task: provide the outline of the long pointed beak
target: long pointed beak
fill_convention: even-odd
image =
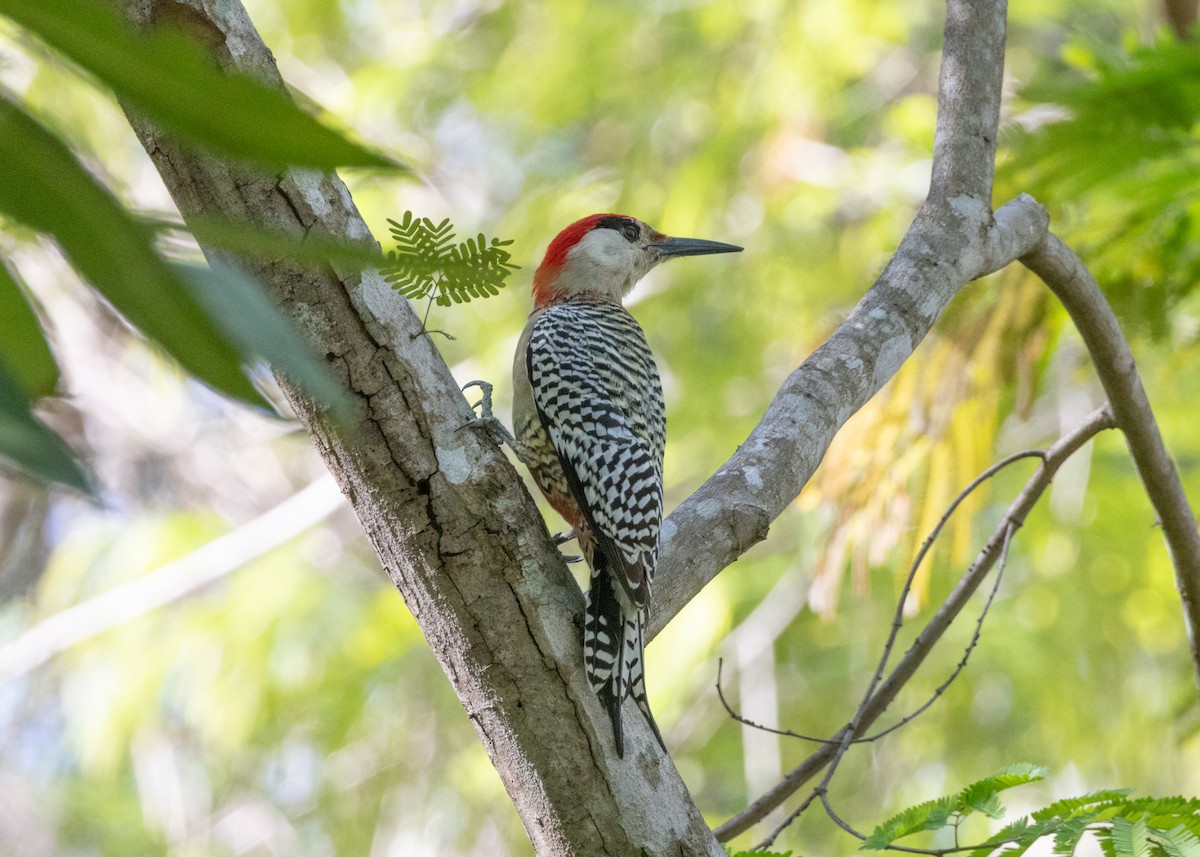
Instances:
[[[744,248],[734,245],[708,240],[688,238],[667,237],[662,240],[653,243],[647,246],[657,249],[661,258],[737,252],[741,252]]]

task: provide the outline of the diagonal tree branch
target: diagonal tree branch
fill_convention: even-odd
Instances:
[[[1006,3],[1001,0],[949,0],[947,12],[931,190],[926,201],[884,272],[843,324],[786,380],[759,424],[729,461],[666,519],[651,618],[651,634],[657,633],[706,583],[766,535],[770,523],[793,501],[816,469],[837,430],[889,380],[926,335],[942,311],[966,283],[1001,268],[1038,245],[1048,226],[1047,214],[1031,197],[1021,196],[991,214],[991,193],[1003,66]]]
[[[1034,250],[1020,261],[1040,277],[1062,302],[1089,351],[1119,427],[1125,435],[1133,461],[1159,521],[1170,552],[1189,636],[1193,665],[1200,683],[1200,566],[1200,531],[1174,464],[1166,450],[1128,344],[1112,310],[1096,282],[1076,254],[1053,234],[1048,234]]]
[[[953,590],[915,639],[891,673],[867,696],[846,726],[792,770],[774,787],[733,818],[716,828],[718,839],[727,841],[744,832],[765,817],[833,761],[843,743],[864,735],[872,724],[883,714],[903,687],[914,674],[1000,558],[1013,530],[1021,526],[1064,462],[1089,440],[1101,431],[1114,427],[1114,419],[1107,403],[1091,414],[1084,422],[1047,449],[1038,468],[1001,519],[987,542]]]

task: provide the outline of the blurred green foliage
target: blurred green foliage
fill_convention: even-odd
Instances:
[[[1200,153],[1197,146],[1197,129],[1200,125],[1200,51],[1164,33],[1154,43],[1143,45],[1129,38],[1118,44],[1082,37],[1065,44],[1058,62],[1047,64],[1020,94],[1027,111],[1018,118],[1011,140],[1014,157],[1008,162],[1005,179],[1048,201],[1055,219],[1065,221],[1094,273],[1106,284],[1108,296],[1127,322],[1159,338],[1169,335],[1171,310],[1191,295],[1200,276]]]
[[[89,173],[64,141],[0,86],[0,158],[9,169],[0,188],[0,215],[54,239],[76,270],[131,323],[161,346],[190,373],[222,392],[254,405],[266,405],[241,367],[262,358],[291,375],[311,396],[331,407],[339,403],[329,377],[251,279],[228,266],[182,272],[155,248],[150,231]],[[168,131],[201,148],[278,170],[288,166],[390,166],[392,162],[353,143],[298,109],[286,96],[244,77],[224,75],[194,40],[167,26],[139,33],[112,8],[95,0],[4,0],[1,13],[111,87],[114,94]],[[20,386],[5,390],[0,411],[10,430],[0,434],[0,463],[29,477],[88,489],[67,449],[31,411]],[[28,311],[0,314],[0,335],[32,354],[49,354]],[[3,304],[20,309],[25,299],[13,278],[0,277]],[[18,375],[28,375],[30,357],[22,355],[13,361]],[[42,442],[28,443],[26,437],[41,436]]]
[[[738,259],[673,262],[637,289],[633,308],[658,355],[668,399],[667,504],[672,507],[718,467],[752,427],[782,380],[845,314],[887,260],[926,190],[932,141],[942,7],[910,0],[559,3],[253,1],[249,9],[290,84],[414,166],[419,182],[350,177],[355,202],[380,235],[388,217],[410,208],[474,232],[511,236],[522,280],[560,227],[591,211],[626,211],[666,231],[746,245]],[[88,639],[38,668],[0,682],[0,850],[27,855],[530,854],[529,843],[456,698],[350,516],[343,514],[189,597]],[[813,734],[836,730],[855,707],[888,632],[900,575],[946,500],[999,455],[1049,441],[1098,403],[1100,394],[1077,338],[1038,284],[1013,270],[968,288],[894,382],[847,426],[798,504],[773,524],[770,538],[714,581],[648,649],[649,689],[678,768],[714,825],[741,809],[812,748],[746,730],[727,718],[713,690],[717,658],[725,657],[728,692],[746,716]],[[1105,787],[1190,795],[1200,791],[1200,712],[1169,560],[1120,438],[1110,433],[1072,461],[1014,541],[1004,584],[969,667],[936,706],[892,737],[849,753],[831,787],[835,806],[861,829],[1022,758],[1043,759],[1054,774],[1011,804],[1022,815],[1055,799]],[[103,508],[9,484],[0,497],[0,653],[51,617],[183,555],[277,503],[322,470],[307,439],[217,398],[130,337],[53,252],[24,230],[7,229],[0,248],[27,288],[62,369],[61,395],[38,410],[91,461],[103,490]],[[1010,3],[1009,76],[997,201],[1030,190],[1050,206],[1057,231],[1092,263],[1126,323],[1165,437],[1192,496],[1197,497],[1200,306],[1194,293],[1195,48],[1160,37],[1157,13],[1115,1]],[[127,211],[170,211],[170,203],[118,109],[77,71],[10,26],[3,31],[1,81]],[[435,319],[458,339],[439,343],[458,378],[496,380],[498,405],[529,301],[515,289]],[[1013,469],[963,508],[909,605],[913,627],[939,602],[1027,475]],[[919,705],[955,665],[973,630],[964,619],[895,707],[895,718]],[[776,843],[804,855],[844,854],[857,844],[812,811]],[[736,851],[760,839],[766,825],[734,843]]]

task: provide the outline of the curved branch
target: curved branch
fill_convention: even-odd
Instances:
[[[898,371],[954,296],[968,282],[1014,261],[1039,243],[1049,222],[1042,206],[1024,194],[998,210],[991,225],[975,238],[965,218],[961,229],[949,234],[936,225],[938,205],[930,200],[880,278],[841,326],[787,379],[760,422],[739,449],[701,488],[677,507],[664,523],[662,553],[656,578],[650,633],[654,635],[713,578],[766,535],[769,524],[792,502],[815,471],[839,428]]]
[[[1192,661],[1200,683],[1200,562],[1200,531],[1174,464],[1166,450],[1128,344],[1114,314],[1094,278],[1075,253],[1054,235],[1048,233],[1040,244],[1020,261],[1041,278],[1062,302],[1089,351],[1119,427],[1125,435],[1133,461],[1161,525],[1169,550],[1188,631]]]

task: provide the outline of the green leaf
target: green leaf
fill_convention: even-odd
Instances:
[[[1094,814],[1098,807],[1119,801],[1123,802],[1129,793],[1130,789],[1117,789],[1113,790],[1101,790],[1081,796],[1059,800],[1040,810],[1033,813],[1031,817],[1036,821],[1051,819],[1060,819],[1065,820],[1081,814]]]
[[[1003,817],[1004,809],[997,797],[998,792],[1017,786],[1045,779],[1047,772],[1046,767],[1030,763],[1015,763],[994,775],[967,786],[958,796],[956,810],[965,816],[977,811],[996,819]]]
[[[22,288],[5,263],[0,259],[0,357],[7,365],[29,399],[53,393],[59,378],[59,369],[46,340],[40,324]]]
[[[298,235],[284,231],[222,218],[191,216],[185,225],[177,221],[149,218],[145,222],[158,233],[188,233],[204,245],[235,252],[241,257],[273,262],[283,258],[308,262],[315,262],[353,269],[379,269],[387,264],[387,258],[373,241],[355,243],[312,234]]]
[[[1200,857],[1200,839],[1182,824],[1166,831],[1155,830],[1151,832],[1150,836],[1156,843],[1160,845],[1168,857]]]
[[[519,267],[510,263],[511,256],[504,248],[512,244],[512,240],[487,239],[482,233],[454,246],[452,226],[447,219],[436,225],[428,218],[416,218],[409,210],[400,221],[388,220],[397,248],[388,254],[388,263],[382,270],[385,280],[403,295],[413,300],[433,297],[438,304],[444,306],[497,295],[510,274]]]
[[[5,163],[5,178],[0,184],[0,210],[34,229],[54,236],[72,264],[124,317],[167,350],[185,369],[206,383],[237,398],[261,406],[265,404],[241,369],[242,359],[192,297],[189,285],[157,254],[151,244],[149,230],[131,218],[117,200],[82,167],[63,143],[8,99],[0,95],[0,163]]]
[[[309,397],[325,408],[334,410],[339,418],[347,416],[349,404],[341,387],[334,383],[325,364],[317,358],[287,318],[266,296],[257,282],[244,272],[229,266],[203,267],[179,266],[196,299],[230,340],[237,345],[245,360],[260,358],[301,387]]]
[[[162,28],[140,34],[110,6],[97,0],[0,0],[0,12],[34,33],[112,88],[116,94],[170,132],[220,152],[276,166],[295,165],[332,169],[337,166],[398,167],[393,161],[351,142],[300,110],[283,92],[272,90],[245,76],[223,74],[195,40],[175,31]],[[224,35],[208,30],[198,35],[221,41]],[[189,19],[194,28],[208,25]]]
[[[881,850],[899,839],[920,831],[940,829],[946,825],[955,808],[955,798],[944,797],[939,799],[923,803],[907,809],[878,826],[859,848],[863,850]]]
[[[1011,842],[1015,846],[1002,852],[1005,857],[1018,857],[1026,852],[1040,838],[1053,831],[1058,824],[1057,820],[1048,820],[1037,822],[1031,822],[1023,817],[1007,825],[990,838],[978,849],[972,852],[970,857],[989,857],[1000,845]]]
[[[42,483],[55,483],[67,486],[85,493],[92,493],[88,480],[66,443],[32,414],[25,390],[12,371],[0,359],[0,466],[6,464],[20,475]]]
[[[1069,857],[1073,855],[1078,844],[1088,827],[1095,819],[1095,814],[1085,813],[1062,821],[1054,831],[1054,842],[1053,853],[1062,857]]]
[[[1117,857],[1149,857],[1151,848],[1146,824],[1144,820],[1131,821],[1118,817],[1113,820],[1111,828],[1106,835],[1110,840]]]

